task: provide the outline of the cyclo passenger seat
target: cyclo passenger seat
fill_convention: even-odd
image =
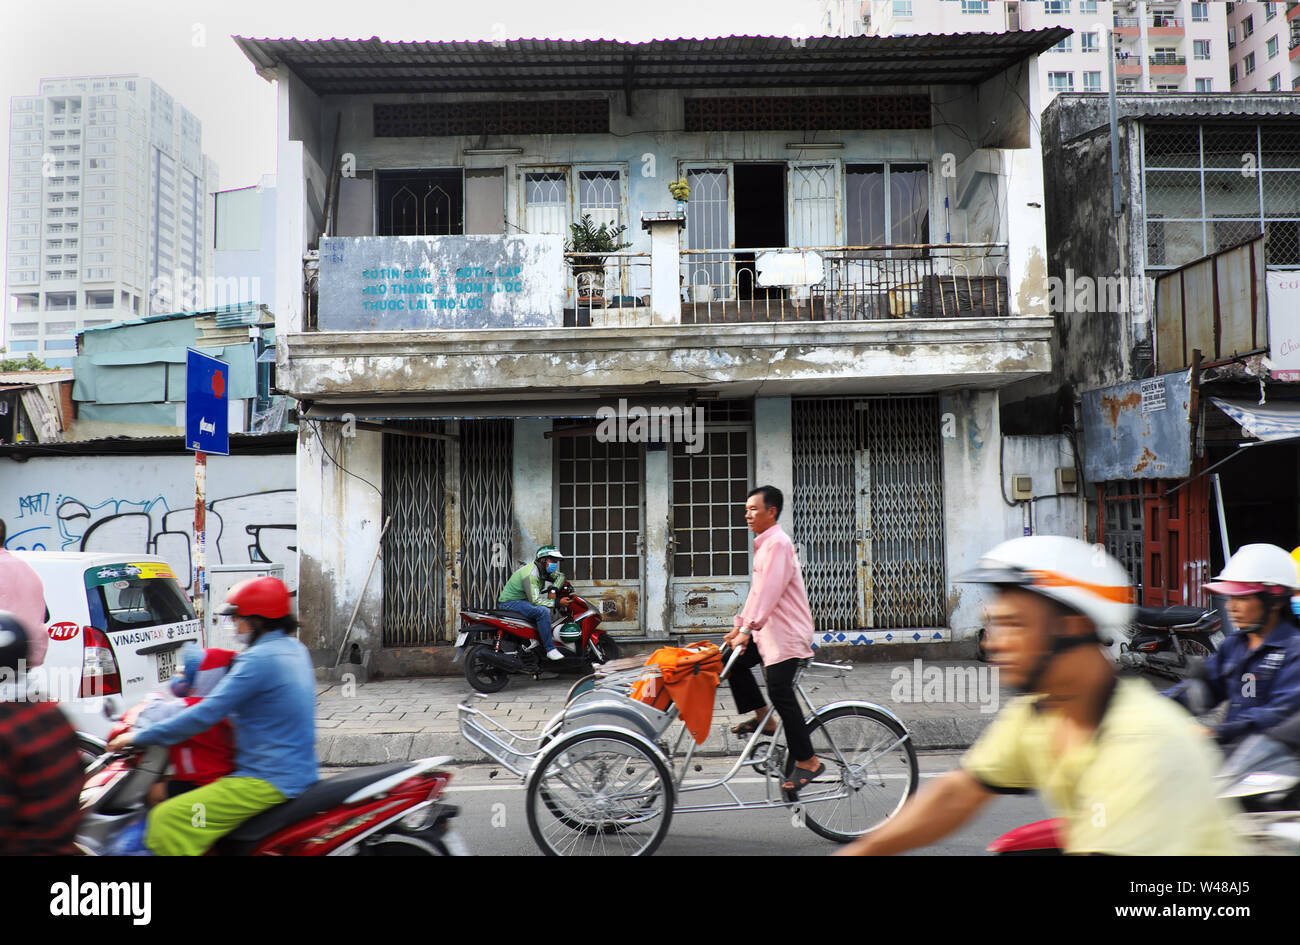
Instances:
[[[658,675],[650,674],[633,685],[629,697],[661,711],[665,711],[674,703],[678,706],[680,717],[697,742],[702,745],[709,732],[722,663],[721,655],[717,646],[709,641],[686,647],[665,647],[654,651],[646,661],[646,666],[658,668]]]

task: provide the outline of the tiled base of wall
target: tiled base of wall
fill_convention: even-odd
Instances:
[[[858,645],[936,643],[953,641],[951,628],[905,628],[893,630],[866,630],[818,632],[814,635],[814,647],[829,645]]]

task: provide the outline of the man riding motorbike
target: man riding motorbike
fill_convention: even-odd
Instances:
[[[563,586],[565,577],[558,569],[563,556],[553,545],[543,545],[536,550],[533,563],[524,565],[512,575],[499,595],[498,608],[516,611],[533,622],[548,659],[561,660],[565,656],[556,647],[552,637],[550,605],[546,590]],[[567,607],[570,597],[558,598],[554,605]]]
[[[1246,744],[1254,736],[1265,735],[1300,714],[1300,630],[1291,617],[1291,596],[1300,585],[1300,574],[1291,555],[1278,546],[1252,543],[1237,550],[1214,581],[1204,585],[1206,590],[1227,598],[1226,608],[1237,630],[1202,664],[1202,678],[1189,679],[1163,692],[1196,714],[1204,714],[1225,701],[1229,702],[1225,718],[1211,732],[1230,756],[1224,770],[1236,768],[1231,755],[1251,748]]]
[[[289,590],[280,580],[265,576],[234,585],[218,613],[234,618],[236,634],[249,643],[206,699],[168,719],[139,732],[123,734],[110,741],[109,750],[119,751],[131,746],[172,745],[205,731],[226,717],[234,724],[235,744],[235,773],[159,804],[149,815],[145,843],[157,855],[199,855],[253,816],[297,796],[319,779],[315,749],[315,677],[308,650],[292,636],[298,625],[291,612]]]

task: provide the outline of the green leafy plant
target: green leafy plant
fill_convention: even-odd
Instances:
[[[0,357],[0,367],[0,372],[47,370],[48,366],[33,353],[27,353],[26,357],[22,359],[14,357],[8,358]],[[0,356],[6,353],[6,348],[0,347]]]
[[[584,215],[579,222],[570,225],[570,238],[565,245],[565,253],[582,254],[570,257],[570,263],[575,272],[590,271],[603,271],[606,255],[628,248],[632,244],[620,241],[627,225],[612,226],[607,223],[596,225],[589,215]]]

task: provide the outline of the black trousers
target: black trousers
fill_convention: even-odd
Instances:
[[[773,705],[782,721],[791,755],[796,761],[807,761],[814,753],[794,687],[794,678],[803,660],[794,658],[764,668],[768,691]],[[766,703],[751,670],[762,661],[757,646],[751,640],[733,666],[728,681],[739,712],[743,714],[764,708]]]

